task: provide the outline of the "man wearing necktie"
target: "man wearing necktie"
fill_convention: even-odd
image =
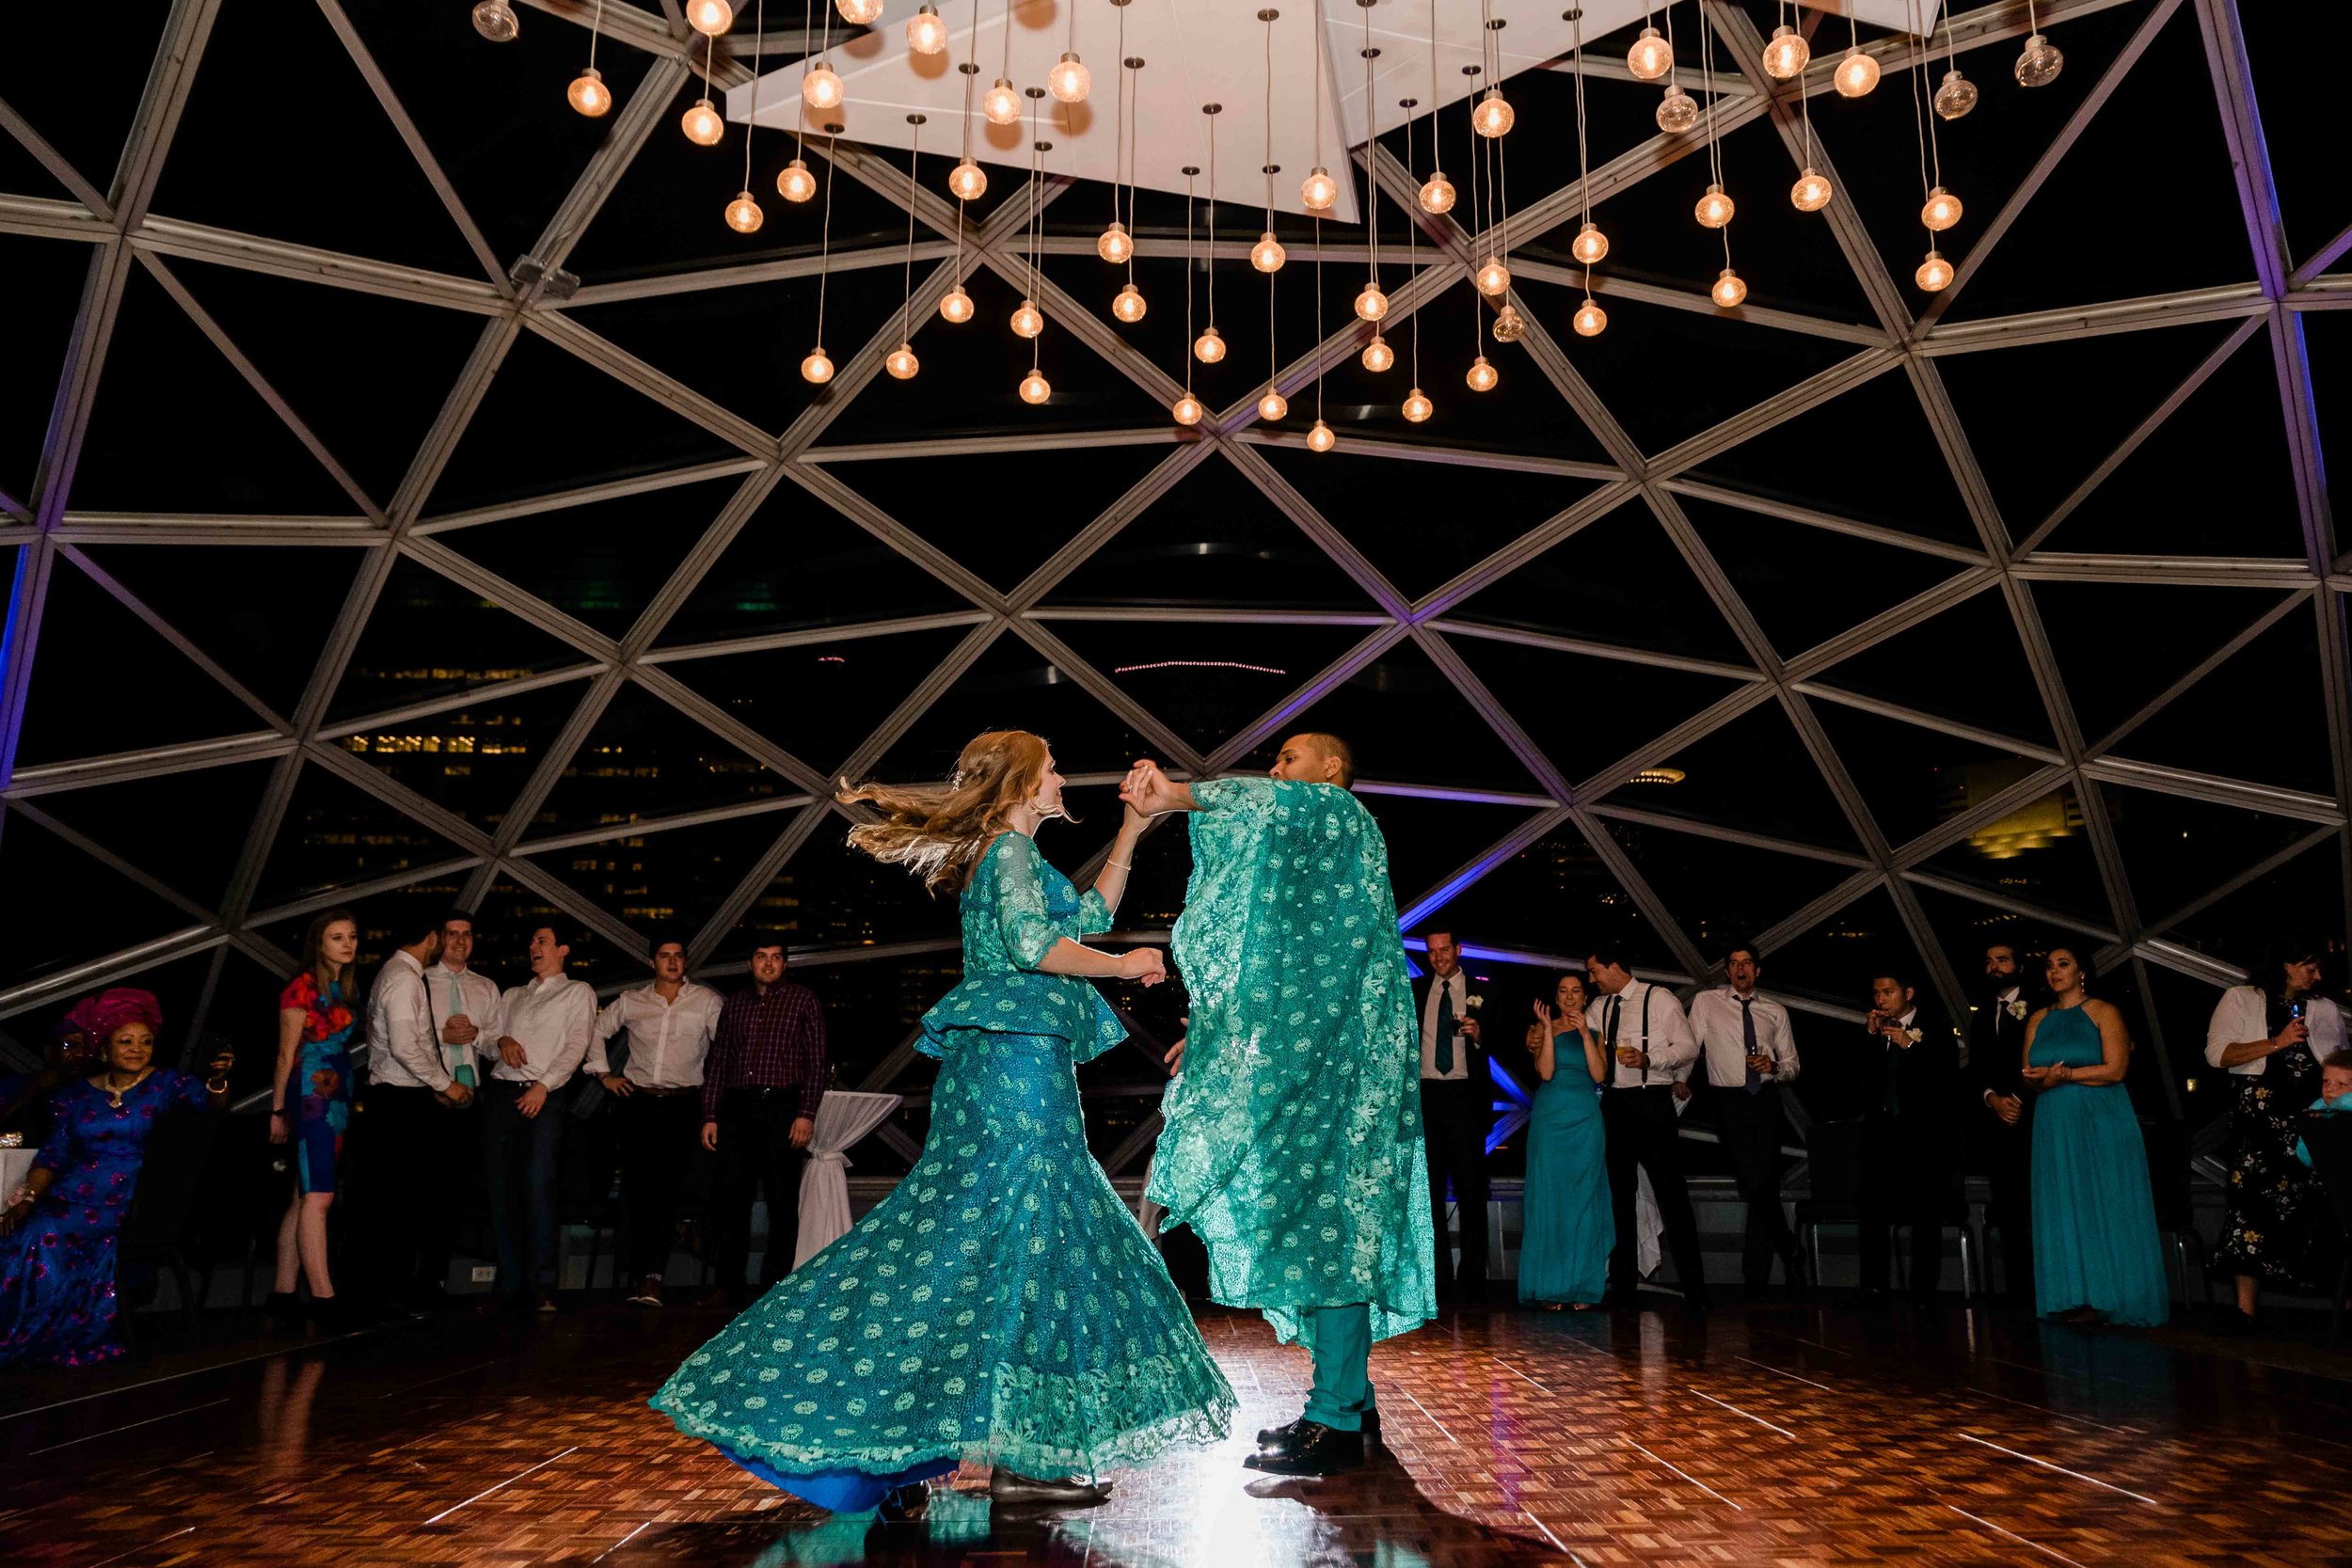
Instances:
[[[1689,1199],[1677,1133],[1677,1087],[1685,1082],[1700,1053],[1682,1006],[1669,990],[1634,978],[1620,949],[1602,946],[1586,959],[1589,1021],[1597,1020],[1612,1073],[1601,1099],[1615,1233],[1609,1267],[1612,1305],[1632,1307],[1639,1282],[1639,1251],[1635,1212],[1638,1169],[1648,1173],[1687,1308],[1704,1311],[1708,1304],[1694,1215]]]
[[[1745,1208],[1742,1274],[1750,1296],[1760,1296],[1768,1289],[1772,1258],[1781,1258],[1785,1281],[1793,1293],[1803,1286],[1802,1259],[1781,1207],[1779,1176],[1785,1120],[1780,1085],[1796,1077],[1799,1065],[1787,1008],[1758,992],[1761,964],[1753,945],[1732,947],[1724,961],[1727,984],[1699,994],[1692,1003],[1690,1019],[1708,1068],[1708,1097],[1721,1138],[1730,1156]]]
[[[2004,1270],[2002,1300],[2026,1306],[2033,1301],[2030,1188],[2033,1101],[2021,1078],[2026,1019],[2038,1004],[2026,988],[2016,946],[1999,942],[1983,950],[1984,987],[1968,1020],[1967,1117],[1973,1151],[1989,1180],[1991,1217],[2000,1235]]]
[[[1460,967],[1460,949],[1454,934],[1441,929],[1425,933],[1429,975],[1414,983],[1422,1042],[1421,1090],[1431,1190],[1431,1214],[1436,1236],[1435,1278],[1438,1297],[1474,1304],[1485,1301],[1488,1257],[1487,1202],[1489,1190],[1486,1140],[1491,1125],[1492,1086],[1478,1017],[1486,996]],[[1457,1209],[1460,1252],[1459,1271],[1454,1267],[1444,1219],[1449,1178]]]

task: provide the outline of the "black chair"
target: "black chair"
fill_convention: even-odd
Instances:
[[[1820,1282],[1820,1228],[1831,1225],[1858,1227],[1863,1124],[1859,1119],[1818,1121],[1810,1130],[1806,1141],[1809,1173],[1807,1196],[1794,1204],[1796,1240],[1809,1260],[1811,1276],[1817,1285]]]
[[[2340,1230],[2347,1243],[2330,1298],[2330,1333],[2341,1338],[2344,1328],[2344,1302],[2352,1289],[2352,1116],[2300,1116],[2296,1121],[2303,1139],[2312,1157],[2313,1167]]]
[[[2180,1274],[2179,1297],[2185,1303],[2200,1299],[2211,1303],[2212,1284],[2204,1243],[2194,1224],[2189,1137],[2185,1125],[2177,1122],[2142,1120],[2140,1125],[2147,1156],[2158,1236],[2166,1248],[2168,1278],[2176,1265]],[[2199,1296],[2190,1295],[2189,1273],[2193,1259],[2200,1289]]]
[[[1947,1191],[1940,1201],[1939,1227],[1932,1239],[1923,1242],[1914,1227],[1898,1225],[1893,1227],[1893,1261],[1898,1278],[1908,1278],[1902,1243],[1903,1236],[1909,1232],[1912,1245],[1931,1244],[1940,1252],[1943,1232],[1947,1229],[1957,1234],[1963,1268],[1963,1298],[1971,1300],[1978,1292],[1979,1263],[1974,1243],[1977,1232],[1963,1177],[1956,1190]]]
[[[194,1330],[198,1302],[185,1250],[203,1178],[220,1125],[217,1115],[182,1106],[160,1113],[147,1137],[136,1188],[118,1239],[118,1282],[126,1267],[168,1267],[175,1281],[184,1329]],[[132,1314],[126,1309],[119,1320],[127,1333]]]

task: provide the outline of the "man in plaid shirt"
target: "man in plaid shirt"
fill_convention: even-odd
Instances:
[[[752,1203],[764,1182],[769,1211],[769,1231],[760,1281],[763,1291],[789,1273],[796,1249],[799,1194],[805,1156],[829,1073],[822,1005],[808,988],[786,979],[787,952],[779,942],[755,947],[750,962],[752,985],[726,997],[703,1074],[703,1145],[718,1155],[713,1209],[714,1259],[719,1274],[718,1292],[739,1300],[745,1297]]]

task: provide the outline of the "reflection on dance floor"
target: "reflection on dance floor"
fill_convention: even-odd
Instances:
[[[2310,1352],[2296,1371],[2253,1360],[2243,1348],[2185,1336],[2087,1335],[1958,1308],[1914,1317],[1788,1306],[1692,1317],[1465,1311],[1374,1353],[1386,1442],[1365,1471],[1323,1481],[1277,1481],[1240,1468],[1249,1432],[1296,1413],[1305,1364],[1249,1316],[1211,1312],[1202,1327],[1244,1402],[1231,1440],[1121,1477],[1108,1505],[1083,1513],[1011,1512],[942,1489],[919,1524],[826,1519],[755,1481],[644,1407],[644,1393],[716,1323],[709,1314],[596,1307],[551,1322],[457,1317],[266,1356],[217,1346],[110,1370],[108,1379],[16,1372],[0,1405],[0,1547],[11,1560],[45,1564],[328,1564],[348,1568],[466,1564],[960,1564],[1024,1560],[1109,1568],[1344,1563],[1406,1568],[1572,1561],[1587,1564],[2313,1562],[2352,1560],[2352,1522],[2337,1505],[2352,1480],[2352,1361]]]

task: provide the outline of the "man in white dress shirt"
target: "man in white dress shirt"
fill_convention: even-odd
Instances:
[[[628,1238],[626,1274],[637,1283],[631,1304],[660,1307],[663,1278],[672,1248],[679,1179],[699,1151],[703,1070],[723,1001],[719,992],[686,979],[687,956],[684,942],[674,936],[658,937],[652,956],[653,984],[623,992],[599,1012],[585,1068],[618,1101],[620,1164]],[[607,1042],[626,1034],[625,1061],[617,1069],[611,1065]]]
[[[1457,935],[1441,927],[1424,933],[1429,975],[1414,983],[1421,1043],[1420,1088],[1431,1188],[1431,1214],[1435,1235],[1435,1280],[1438,1300],[1476,1305],[1485,1303],[1488,1262],[1489,1177],[1486,1140],[1492,1125],[1493,1086],[1478,1016],[1486,1001],[1484,989],[1462,970]],[[1460,1250],[1459,1269],[1454,1267],[1445,1217],[1449,1178],[1455,1201]]]
[[[565,1088],[585,1059],[595,1030],[596,1007],[593,988],[564,974],[570,947],[552,926],[534,928],[528,944],[532,980],[506,990],[500,1004],[498,1037],[479,1042],[485,1059],[497,1062],[484,1091],[483,1146],[499,1265],[498,1293],[511,1306],[528,1302],[542,1312],[552,1312],[557,1277],[556,1184]]]
[[[441,941],[439,922],[421,919],[414,926],[395,927],[393,935],[402,941],[381,966],[369,993],[365,1053],[368,1085],[355,1149],[359,1202],[374,1293],[381,1302],[417,1302],[431,1275],[428,1260],[434,1204],[454,1210],[463,1188],[437,1177],[436,1158],[451,1118],[471,1101],[474,1090],[451,1073],[442,1053],[435,1045],[424,968],[437,957]]]
[[[1592,998],[1585,1018],[1599,1030],[1604,1052],[1612,1060],[1612,1077],[1601,1097],[1615,1232],[1609,1266],[1611,1293],[1615,1306],[1632,1307],[1639,1283],[1635,1202],[1638,1167],[1648,1173],[1687,1308],[1703,1311],[1708,1305],[1695,1221],[1688,1195],[1677,1134],[1676,1087],[1685,1082],[1700,1053],[1682,1006],[1670,990],[1634,978],[1620,949],[1604,945],[1587,958],[1586,975]]]
[[[1705,1059],[1711,1105],[1720,1136],[1731,1158],[1745,1208],[1742,1275],[1749,1295],[1759,1298],[1769,1288],[1772,1258],[1781,1258],[1785,1283],[1793,1294],[1803,1287],[1802,1260],[1780,1204],[1780,1148],[1786,1125],[1780,1087],[1798,1074],[1799,1061],[1787,1008],[1759,993],[1761,960],[1752,944],[1732,947],[1724,960],[1727,984],[1700,993],[1691,1005],[1690,1021]]]
[[[421,974],[432,1035],[450,1080],[466,1091],[462,1101],[436,1098],[417,1116],[406,1142],[414,1157],[413,1175],[399,1201],[414,1212],[413,1256],[387,1257],[384,1266],[400,1274],[394,1282],[413,1310],[430,1310],[447,1304],[446,1283],[469,1164],[475,1160],[479,1139],[477,1093],[482,1080],[477,1053],[483,1033],[495,1039],[500,989],[490,978],[469,967],[476,938],[471,911],[454,909],[441,916],[438,957]]]

